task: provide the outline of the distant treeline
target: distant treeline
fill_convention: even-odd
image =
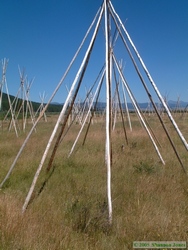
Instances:
[[[181,101],[178,106],[176,101],[169,101],[168,104],[169,108],[171,111],[180,112],[186,111],[188,108],[188,102],[185,102]],[[3,93],[2,98],[2,106],[0,112],[1,116],[7,112],[10,108],[9,102],[8,101],[8,97],[6,93]],[[63,105],[63,104],[56,103],[52,103],[50,104],[49,104],[46,112],[51,113],[57,113],[61,112]],[[149,112],[154,111],[152,104],[148,105],[150,103],[146,102],[144,103],[138,103],[138,105],[142,111]],[[106,103],[104,102],[98,102],[97,105],[94,102],[93,106],[95,106],[95,112],[99,112],[99,113],[103,112],[106,108]],[[41,104],[42,103],[35,102],[31,102],[33,109],[35,113],[39,108]],[[129,112],[135,112],[135,110],[132,103],[127,103],[128,108]],[[16,107],[17,111],[19,110],[22,104],[22,99],[18,98]],[[15,96],[9,95],[11,103],[13,103],[15,99]],[[85,105],[85,104],[81,102],[78,105],[81,110]],[[121,106],[124,112],[126,111],[126,107],[124,103],[122,103]],[[164,111],[164,108],[162,106],[158,109],[161,111]],[[24,107],[26,108],[27,101],[25,101]],[[87,111],[88,107],[86,104],[85,110]],[[158,107],[158,103],[155,103],[157,107]],[[13,109],[14,109],[15,105],[14,103],[13,105]]]
[[[8,95],[5,93],[3,93],[2,96],[2,106],[0,112],[4,112],[3,113],[9,110],[10,108],[9,102],[8,99]],[[49,104],[47,111],[48,112],[60,112],[62,108],[62,105],[60,104]],[[34,112],[36,112],[40,106],[41,104],[42,103],[35,102],[31,102],[33,109]],[[17,103],[17,112],[22,104],[22,99],[18,98]],[[14,102],[15,104],[15,96],[9,95],[10,98],[10,102],[12,103]],[[26,107],[27,101],[23,101],[25,102],[24,104],[25,109]],[[13,107],[14,109],[14,105],[13,103]]]

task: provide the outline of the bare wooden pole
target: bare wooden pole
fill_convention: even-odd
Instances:
[[[2,59],[2,79],[0,83],[0,112],[2,108],[2,100],[3,94],[4,80],[4,63]]]
[[[14,129],[17,137],[18,137],[18,133],[15,120],[15,115],[12,105],[10,98],[9,93],[8,87],[6,79],[6,73],[8,62],[8,60],[4,59],[2,62],[3,69],[2,84],[5,85],[6,90],[7,94],[8,100],[9,105],[11,114],[11,121],[13,124]]]
[[[24,86],[26,78],[25,76],[24,78],[24,70],[23,70],[22,74],[20,69],[19,67],[20,79],[21,95],[21,101],[22,99],[21,103],[22,102],[19,110],[17,116],[17,120],[19,115],[19,114],[21,111],[22,109],[22,129],[24,132],[24,128],[25,112],[25,101],[24,90]]]
[[[114,75],[116,86],[116,91],[118,99],[118,103],[119,105],[120,111],[122,122],[124,133],[127,145],[128,145],[128,139],[126,129],[124,120],[123,115],[122,107],[120,98],[119,89],[119,84],[117,80],[115,71],[114,62],[113,65]]]
[[[34,79],[34,77],[30,82],[29,84],[27,80],[26,83],[26,88],[24,89],[26,101],[26,112],[24,124],[24,131],[26,127],[26,124],[28,116],[28,112],[29,112],[31,119],[33,125],[34,125],[34,121],[35,122],[33,109],[31,101],[29,99],[29,95],[30,89],[33,83]]]
[[[26,212],[25,211],[31,198],[31,196],[33,192],[39,175],[41,171],[45,160],[49,150],[51,146],[51,144],[56,134],[58,128],[62,119],[64,116],[71,98],[72,98],[73,93],[79,77],[80,77],[80,74],[83,73],[83,69],[86,63],[86,62],[89,58],[90,53],[94,43],[99,26],[102,17],[103,9],[102,7],[99,18],[90,43],[88,48],[86,52],[81,65],[79,69],[72,85],[69,93],[62,109],[50,138],[47,145],[43,155],[40,163],[36,172],[31,186],[29,191],[22,209],[22,212]]]
[[[108,4],[108,0],[104,0],[105,6],[105,32],[106,52],[106,148],[105,157],[107,168],[107,190],[108,206],[108,210],[109,224],[112,224],[112,208],[111,189],[111,167],[112,163],[111,144],[111,53],[109,37],[109,19]]]
[[[128,108],[126,96],[125,91],[125,89],[123,85],[123,83],[121,80],[123,93],[125,108],[126,106],[126,111],[129,124],[130,131],[132,132],[132,126],[130,118],[130,116]]]

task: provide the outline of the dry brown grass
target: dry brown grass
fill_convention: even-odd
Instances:
[[[119,121],[112,135],[113,160],[112,171],[113,226],[109,227],[107,219],[106,178],[106,170],[104,161],[105,141],[105,127],[101,120],[93,125],[83,148],[82,143],[84,135],[82,135],[71,157],[66,158],[80,128],[78,124],[74,125],[59,146],[53,166],[55,167],[51,175],[46,174],[47,159],[36,186],[33,199],[25,213],[21,213],[23,203],[54,125],[57,117],[48,117],[48,123],[40,122],[37,128],[37,132],[33,134],[8,181],[0,192],[0,249],[38,249],[57,249],[132,249],[132,243],[137,240],[186,241],[188,237],[188,181],[167,140],[166,136],[162,132],[161,127],[156,121],[156,117],[147,117],[161,144],[161,152],[167,165],[162,165],[146,133],[140,125],[134,113],[131,118],[133,127],[132,133],[127,128],[128,145],[126,145],[122,126]],[[26,135],[22,133],[18,139],[13,133],[8,134],[4,131],[1,135],[0,151],[1,165],[0,178],[3,179]],[[175,133],[171,132],[182,160],[187,168],[187,153]],[[176,116],[179,125],[183,130],[186,137],[188,134],[188,130],[185,124],[186,119],[181,120]],[[169,130],[171,131],[171,125],[166,121]],[[121,144],[125,144],[125,149],[121,150]]]

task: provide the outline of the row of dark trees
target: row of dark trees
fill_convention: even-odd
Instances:
[[[1,114],[5,114],[10,108],[9,102],[8,99],[8,95],[5,93],[3,93],[2,96],[2,107],[0,111]],[[57,113],[61,111],[62,107],[62,105],[60,104],[50,104],[48,107],[47,112],[57,112]],[[36,112],[41,104],[37,102],[30,102],[32,103],[33,111]],[[17,109],[19,109],[19,106],[22,105],[22,99],[18,98],[18,105]],[[11,95],[9,95],[11,103],[14,101],[15,97]],[[25,105],[24,105],[26,108],[26,102],[25,100]]]

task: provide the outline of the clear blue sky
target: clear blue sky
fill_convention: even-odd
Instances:
[[[8,58],[9,60],[6,77],[10,94],[15,95],[20,85],[18,66],[22,69],[24,68],[29,81],[35,76],[35,80],[30,91],[30,99],[34,101],[40,101],[39,94],[45,92],[47,96],[46,101],[47,101],[61,78],[79,45],[96,13],[102,2],[102,0],[30,0],[0,0],[0,59]],[[179,95],[182,101],[188,101],[188,0],[110,0],[124,23],[126,21],[126,28],[162,95],[169,99],[176,100]],[[104,61],[105,52],[104,35],[104,22],[102,22],[97,42],[94,48],[93,54],[84,85],[80,98],[82,99],[85,94],[85,90],[94,82],[97,73]],[[136,97],[139,102],[148,101],[143,89],[137,81],[137,77],[135,72],[128,67],[130,63],[126,56],[124,57],[125,51],[120,44],[117,50],[117,60],[123,59],[125,77],[127,73],[128,82],[131,88]],[[56,95],[53,101],[58,102],[64,102],[67,95],[66,89],[63,86]],[[64,84],[70,88],[76,72],[75,69],[67,77]],[[123,50],[121,59],[121,50]]]

